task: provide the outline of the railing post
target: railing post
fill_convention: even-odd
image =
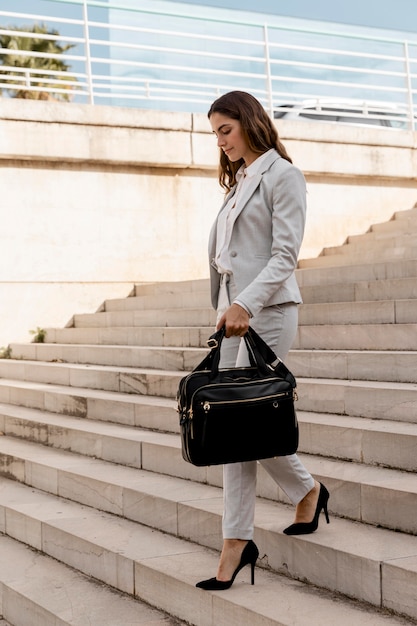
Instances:
[[[406,79],[408,99],[408,103],[409,119],[410,128],[413,132],[415,129],[414,106],[412,83],[411,70],[409,56],[408,41],[404,41],[404,55],[405,61]]]
[[[93,80],[92,81],[91,61],[90,46],[89,33],[88,10],[87,4],[88,0],[83,0],[83,13],[84,29],[85,51],[85,56],[86,70],[88,90],[89,102],[90,104],[94,104]]]
[[[269,48],[268,33],[268,29],[267,24],[264,24],[264,39],[265,53],[266,75],[266,87],[268,106],[267,108],[272,119],[273,119],[273,113],[274,107],[273,103],[272,86],[272,80],[270,59]]]

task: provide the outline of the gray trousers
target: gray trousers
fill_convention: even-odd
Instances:
[[[249,462],[225,464],[223,467],[224,510],[223,517],[223,538],[253,539],[256,486],[257,463],[261,464],[279,486],[287,495],[293,504],[299,503],[313,487],[315,483],[313,478],[303,465],[296,454]],[[251,325],[281,359],[285,360],[296,334],[298,322],[298,310],[296,304],[289,303],[264,308],[259,314],[251,319]],[[249,365],[245,341],[237,336],[222,341],[220,368]],[[232,277],[228,283],[222,281],[219,295],[218,316],[219,318],[237,295]]]

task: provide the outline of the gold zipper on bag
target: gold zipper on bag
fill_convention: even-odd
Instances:
[[[212,406],[221,405],[234,404],[261,401],[288,396],[288,392],[284,392],[280,394],[276,394],[248,399],[237,400],[211,401],[204,401],[202,405],[203,409],[206,413],[210,410]]]

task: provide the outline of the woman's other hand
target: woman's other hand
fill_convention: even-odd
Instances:
[[[249,313],[242,307],[235,303],[227,309],[218,322],[216,330],[218,330],[225,325],[226,330],[225,334],[226,338],[237,336],[243,337],[248,330],[250,317]]]

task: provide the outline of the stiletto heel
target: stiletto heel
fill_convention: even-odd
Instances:
[[[251,585],[254,585],[255,575],[255,562],[252,562],[251,565]]]
[[[328,510],[328,506],[327,505],[328,497],[324,504],[323,508],[327,524],[331,523],[330,522]]]
[[[314,532],[317,530],[319,521],[319,516],[322,509],[325,515],[326,521],[328,524],[330,523],[328,509],[329,492],[324,485],[320,483],[320,488],[318,500],[315,513],[312,521],[308,523],[295,523],[286,528],[283,532],[288,535],[296,535],[309,534]]]
[[[241,558],[239,564],[233,573],[232,578],[228,581],[220,581],[215,577],[198,582],[195,586],[207,590],[225,590],[231,587],[237,575],[242,568],[249,564],[251,565],[251,585],[254,585],[255,571],[255,567],[256,561],[259,555],[259,551],[255,543],[251,540],[249,540],[242,552]]]

